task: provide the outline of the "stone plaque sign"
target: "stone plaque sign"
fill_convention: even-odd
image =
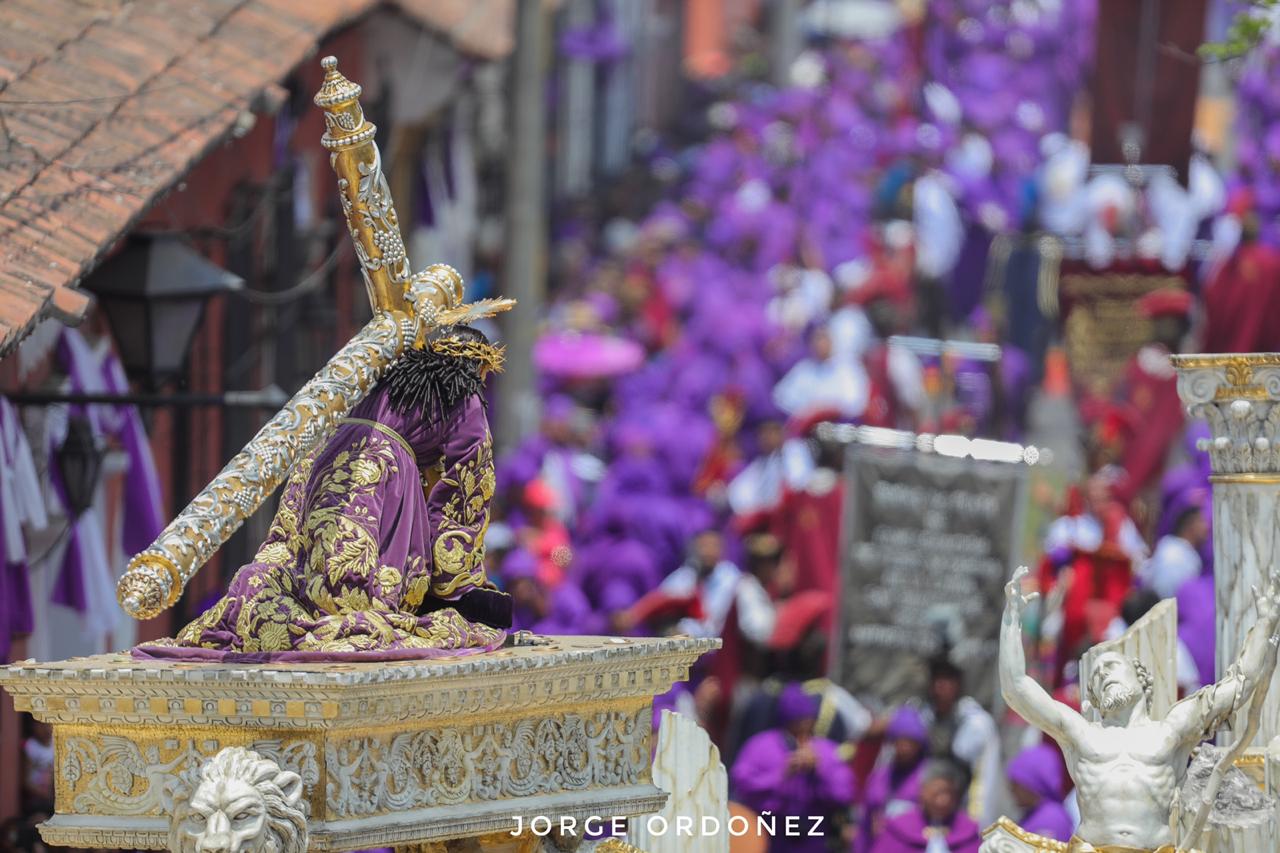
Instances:
[[[838,652],[835,665],[839,681],[856,695],[890,704],[923,695],[929,660],[948,648],[953,662],[969,673],[968,693],[990,705],[998,693],[996,663],[1004,584],[1019,553],[1028,469],[1025,465],[964,459],[910,450],[891,450],[852,445],[846,461],[847,494]]]

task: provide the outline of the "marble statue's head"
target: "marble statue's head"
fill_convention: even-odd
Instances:
[[[1101,714],[1104,719],[1129,713],[1140,701],[1149,711],[1152,689],[1152,679],[1144,665],[1135,658],[1128,658],[1116,651],[1108,651],[1097,656],[1093,663],[1087,687],[1087,699]]]
[[[185,784],[176,792],[170,826],[169,849],[181,853],[256,853],[306,853],[307,831],[302,782],[298,774],[282,769],[273,761],[245,748],[230,747],[221,751],[202,765],[193,784]]]

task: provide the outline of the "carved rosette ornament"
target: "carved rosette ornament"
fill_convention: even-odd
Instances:
[[[1173,356],[1178,375],[1178,392],[1191,417],[1206,420],[1212,434],[1199,445],[1209,454],[1212,472],[1214,549],[1218,675],[1238,656],[1247,631],[1255,621],[1253,588],[1265,588],[1268,573],[1277,562],[1277,532],[1280,528],[1280,353],[1204,354]],[[1265,746],[1280,732],[1280,692],[1273,681],[1272,692],[1262,711],[1260,729],[1252,745]],[[1214,673],[1202,674],[1202,680],[1210,680]],[[1236,719],[1238,731],[1244,720]]]

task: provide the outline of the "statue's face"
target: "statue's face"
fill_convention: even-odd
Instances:
[[[1104,717],[1129,711],[1144,697],[1143,686],[1131,661],[1120,653],[1108,652],[1101,655],[1095,660],[1093,670],[1090,677],[1090,693],[1094,704]]]
[[[238,853],[259,848],[259,843],[266,831],[267,812],[262,795],[250,782],[236,778],[222,778],[215,783],[200,785],[192,795],[183,830],[193,838],[195,853]]]

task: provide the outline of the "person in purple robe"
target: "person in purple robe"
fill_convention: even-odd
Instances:
[[[778,832],[770,841],[770,853],[823,853],[830,849],[832,839],[838,838],[854,793],[854,778],[851,768],[840,758],[837,743],[813,735],[820,702],[796,682],[783,689],[778,701],[779,727],[756,734],[744,744],[734,763],[730,777],[731,794],[736,801],[758,813],[769,812],[777,819]],[[789,815],[800,818],[801,836],[786,836],[782,830]],[[824,817],[814,836],[809,834],[813,818]]]
[[[1166,469],[1161,479],[1161,505],[1164,510],[1157,524],[1155,534],[1157,538],[1169,532],[1173,519],[1167,516],[1167,510],[1175,499],[1188,489],[1209,487],[1211,471],[1208,452],[1200,447],[1201,443],[1207,444],[1212,436],[1207,421],[1195,420],[1188,423],[1183,435],[1183,449],[1187,460]]]
[[[135,656],[232,661],[383,659],[429,658],[492,650],[502,645],[512,621],[512,602],[486,578],[484,541],[495,485],[492,444],[483,394],[485,377],[501,367],[502,351],[472,327],[459,325],[439,328],[422,348],[412,349],[397,361],[323,446],[294,465],[267,537],[251,562],[237,572],[226,595],[178,634],[177,639],[140,645]]]
[[[1064,768],[1062,756],[1050,744],[1039,744],[1021,751],[1008,765],[1007,774],[1014,801],[1023,812],[1018,824],[1026,831],[1059,841],[1068,841],[1074,832],[1074,823],[1063,804],[1063,782]]]
[[[1214,575],[1206,573],[1183,584],[1176,593],[1179,639],[1188,651],[1197,668],[1199,680],[1206,684],[1213,683],[1216,677],[1215,659],[1216,650],[1215,594]]]
[[[543,635],[578,635],[602,633],[606,627],[604,617],[593,612],[590,602],[575,579],[567,578],[554,588],[548,589],[538,581],[538,563],[536,557],[525,548],[517,548],[510,553],[500,566],[499,577],[505,591],[511,596],[513,604],[513,628]]]
[[[650,540],[642,537],[630,523],[633,514],[628,509],[633,504],[643,504],[645,496],[629,500],[616,500],[610,505],[598,504],[593,508],[594,516],[579,531],[583,542],[576,548],[570,570],[571,581],[579,585],[589,600],[599,612],[608,615],[627,609],[646,592],[656,587],[663,577]]]
[[[547,616],[532,626],[532,632],[543,635],[583,635],[604,634],[607,629],[607,620],[603,615],[593,612],[590,602],[579,586],[571,581],[566,581],[558,586],[548,594]]]
[[[978,824],[961,809],[962,794],[966,787],[967,775],[963,767],[948,759],[933,759],[922,776],[918,807],[887,822],[882,833],[871,849],[872,853],[977,853],[982,841]]]
[[[504,495],[518,496],[532,481],[542,479],[552,490],[555,497],[554,513],[567,524],[572,522],[586,495],[586,485],[574,468],[575,445],[574,424],[578,409],[571,399],[562,395],[555,395],[548,399],[544,407],[539,431],[499,461]]]
[[[512,628],[519,630],[530,630],[547,615],[548,607],[544,590],[537,580],[538,562],[536,557],[525,548],[516,548],[511,551],[498,566],[498,578],[505,592],[511,597],[513,609]]]
[[[929,740],[928,730],[918,711],[907,705],[898,710],[890,720],[884,737],[892,747],[892,756],[889,762],[875,768],[868,778],[861,797],[862,817],[854,847],[855,853],[868,851],[882,832],[884,823],[914,809],[919,798],[921,780],[925,769]]]

